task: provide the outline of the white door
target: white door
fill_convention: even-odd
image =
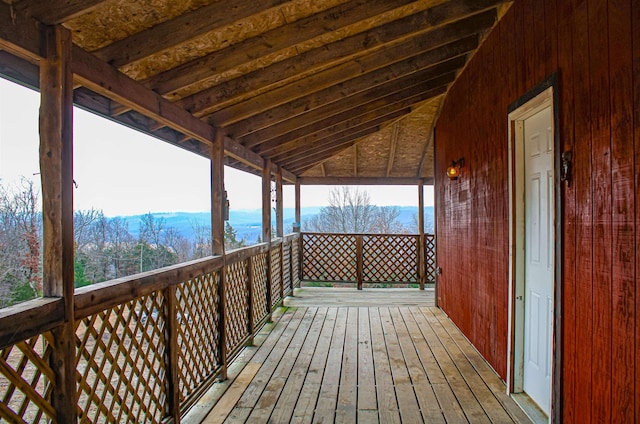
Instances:
[[[547,107],[524,120],[524,134],[525,216],[525,288],[524,373],[523,390],[549,415],[551,395],[552,348],[554,256],[554,214],[553,139],[551,107]]]

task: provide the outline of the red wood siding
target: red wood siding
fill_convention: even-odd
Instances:
[[[640,422],[640,293],[638,289],[639,272],[640,174],[640,2],[632,0],[516,0],[449,92],[436,127],[436,190],[438,263],[444,271],[439,278],[438,304],[454,321],[504,379],[507,371],[509,242],[507,107],[555,71],[559,71],[559,127],[562,150],[573,150],[573,180],[570,186],[562,186],[563,206],[563,353],[562,376],[563,422],[572,423]],[[451,160],[465,157],[463,173],[459,180],[451,183],[443,176]]]

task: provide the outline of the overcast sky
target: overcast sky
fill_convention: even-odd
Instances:
[[[166,212],[175,211],[194,212],[210,210],[209,180],[210,176],[209,161],[199,156],[76,108],[74,114],[74,179],[78,186],[74,194],[74,208],[79,211],[92,208],[102,209],[107,216],[142,214],[148,212]],[[38,150],[38,116],[39,94],[0,78],[0,178],[4,185],[13,184],[22,176],[39,181]],[[232,209],[259,209],[261,205],[261,183],[258,177],[225,166],[225,183]],[[380,205],[417,206],[417,186],[369,186],[364,188],[369,192],[373,204]],[[326,205],[330,186],[302,186],[301,201],[302,207]],[[294,186],[284,186],[284,207],[294,207]],[[433,205],[433,191],[431,186],[425,186],[425,205]]]

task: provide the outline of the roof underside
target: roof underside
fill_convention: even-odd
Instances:
[[[448,88],[489,31],[511,2],[494,0],[292,0],[102,0],[0,0],[0,19],[4,13],[49,24],[61,24],[71,31],[74,44],[110,70],[121,72],[143,89],[154,91],[176,107],[215,129],[220,129],[227,138],[229,151],[240,149],[239,144],[282,167],[289,174],[310,182],[367,179],[388,183],[433,178],[432,127]],[[91,85],[76,79],[75,101],[80,105],[199,154],[208,156],[207,140],[148,113],[146,109],[95,89],[104,78],[98,69]],[[29,69],[38,63],[24,64],[3,50],[0,41],[0,73],[36,85],[37,78],[29,82]],[[227,164],[256,173],[258,169],[239,155],[228,154]]]

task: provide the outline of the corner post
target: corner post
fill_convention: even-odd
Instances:
[[[363,285],[363,236],[364,235],[360,234],[356,236],[356,243],[357,277],[357,289],[362,291]]]
[[[220,379],[227,380],[226,325],[225,310],[227,306],[225,290],[226,282],[226,266],[224,244],[224,214],[223,210],[224,176],[224,142],[222,130],[216,129],[215,138],[211,147],[210,155],[211,175],[211,220],[212,242],[212,255],[221,255],[223,259],[221,268],[219,272],[219,282],[218,289],[219,303],[218,307],[220,320],[219,325],[220,329],[219,334],[219,346],[221,370]]]
[[[418,266],[419,286],[420,290],[424,290],[426,277],[425,272],[425,245],[424,222],[424,189],[423,180],[420,180],[418,187],[418,228],[419,232],[418,247]]]
[[[62,297],[64,301],[65,315],[64,323],[53,329],[53,351],[50,362],[56,380],[50,400],[56,412],[56,422],[77,422],[77,414],[75,371],[76,350],[74,328],[74,240],[73,217],[73,79],[71,67],[72,38],[69,31],[59,25],[43,27],[43,59],[40,66],[41,101],[39,122],[40,126],[40,168],[43,204],[43,296],[48,297]]]
[[[268,321],[271,322],[272,318],[273,303],[272,288],[272,278],[271,271],[272,269],[271,236],[271,161],[265,158],[262,171],[262,230],[263,242],[268,243],[267,266],[267,304],[269,312]]]
[[[283,181],[282,168],[278,165],[276,176],[276,237],[282,238],[284,234],[283,221],[284,223],[283,214]]]
[[[296,177],[295,188],[295,222],[297,229],[294,226],[294,231],[300,232],[301,228],[301,188],[300,179]]]

